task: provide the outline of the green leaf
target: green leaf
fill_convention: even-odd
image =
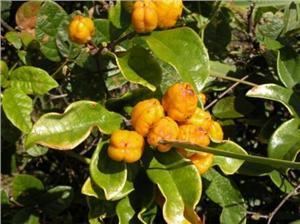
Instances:
[[[293,0],[288,6],[287,4],[284,14],[284,28],[282,33],[284,34],[295,30],[298,31],[300,30],[300,12],[299,1],[297,5]]]
[[[42,146],[36,145],[34,145],[34,146],[26,150],[26,151],[29,155],[33,157],[37,157],[45,155],[48,151],[48,148]]]
[[[295,160],[298,153],[299,153],[300,149],[300,120],[298,119],[291,119],[282,124],[278,129],[274,132],[269,141],[268,148],[268,156],[272,158],[291,160]]]
[[[19,34],[20,34],[19,32],[11,31],[9,33],[8,31],[5,35],[5,37],[9,43],[13,45],[16,49],[20,49],[22,46],[22,42]]]
[[[10,15],[10,11],[12,3],[12,1],[10,0],[8,1],[2,1],[0,2],[1,6],[0,9],[1,7],[1,18],[5,21],[7,21]]]
[[[236,173],[241,166],[244,162],[243,160],[234,159],[229,157],[225,157],[216,155],[214,158],[214,165],[218,165],[220,168],[224,173],[224,174],[229,175]],[[234,152],[234,153],[248,155],[247,153],[242,147],[235,143],[231,141],[227,140],[224,141],[218,144],[213,144],[212,147],[215,148],[220,149],[225,151]]]
[[[205,84],[209,74],[209,59],[207,51],[202,41],[198,35],[191,28],[183,27],[185,28],[180,28],[163,31],[152,32],[150,36],[145,36],[144,38],[151,49],[157,57],[173,66],[181,77],[182,81],[189,82],[195,87],[197,91],[201,91]]]
[[[108,15],[109,20],[112,25],[116,28],[120,29],[124,29],[129,26],[130,22],[130,15],[124,10],[122,10],[121,0],[117,0],[115,5],[114,5],[109,8]]]
[[[73,149],[87,138],[94,127],[97,127],[102,133],[109,134],[119,128],[123,118],[118,114],[107,110],[101,105],[95,102],[89,101],[78,101],[69,105],[63,114],[53,113],[49,113],[42,116],[34,125],[31,131],[28,135],[25,143],[27,148],[31,147],[35,144],[40,144],[48,147],[62,150]]]
[[[0,61],[0,77],[1,87],[5,88],[9,85],[8,81],[9,83],[8,78],[8,67],[5,61],[1,60]]]
[[[161,75],[162,71],[159,65],[150,52],[143,48],[138,46],[131,48],[125,55],[118,57],[114,56],[118,66],[125,79],[133,83],[139,84],[144,86],[148,88],[152,91],[155,91],[157,86],[161,83]]]
[[[99,198],[98,194],[95,189],[94,183],[92,183],[92,181],[90,177],[88,177],[84,183],[81,189],[81,193],[85,195],[95,197],[95,198]]]
[[[88,197],[87,199],[89,210],[88,216],[90,224],[98,224],[103,223],[103,219],[107,217],[111,217],[115,215],[115,209],[117,202],[115,201],[100,200],[93,197]]]
[[[239,96],[237,97],[233,96],[229,96],[221,99],[217,102],[213,108],[212,113],[217,117],[221,119],[238,118],[244,117],[247,114],[252,112],[253,111],[254,107],[251,103],[244,98]]]
[[[273,170],[275,171],[270,172],[269,175],[269,176],[272,181],[281,191],[285,193],[289,193],[293,191],[294,189],[293,185],[290,183],[286,176],[282,175],[280,172]]]
[[[119,220],[119,224],[125,224],[132,223],[135,213],[135,211],[130,202],[130,201],[129,197],[126,197],[119,201],[116,207],[116,212]]]
[[[209,62],[210,66],[210,74],[214,76],[218,76],[227,75],[227,73],[232,72],[236,72],[236,66],[219,62],[220,61],[214,61],[210,60]]]
[[[3,111],[4,109],[5,114],[12,124],[25,133],[29,133],[32,126],[31,117],[31,113],[33,109],[32,99],[28,96],[21,90],[16,88],[9,88],[4,91],[2,101]]]
[[[19,202],[23,204],[34,204],[38,199],[41,193],[44,189],[44,186],[42,182],[38,179],[33,176],[25,174],[19,174],[13,179],[12,188],[12,194],[14,199]]]
[[[154,153],[154,155],[150,162],[149,166],[147,169],[147,174],[153,183],[157,184],[159,189],[163,195],[166,201],[163,206],[163,214],[164,218],[167,223],[183,223],[188,221],[185,215],[185,211],[189,212],[194,209],[200,199],[202,190],[202,185],[200,176],[195,166],[191,163],[184,159],[178,154],[174,151],[170,151],[166,153]]]
[[[220,223],[223,224],[238,224],[236,223],[242,224],[246,223],[246,211],[247,213],[246,205],[242,196],[238,189],[233,185],[229,179],[221,175],[217,171],[210,169],[203,177],[210,182],[210,183],[206,191],[207,196],[214,202],[221,206],[223,209],[220,218]]]
[[[73,199],[73,190],[71,186],[56,186],[56,187],[49,189],[45,194],[40,197],[39,201],[40,207],[43,211],[44,212],[52,216],[56,216],[69,207]]]
[[[63,9],[63,8],[53,1],[47,1],[42,4],[40,11],[37,17],[36,26],[36,39],[40,42],[41,46],[41,51],[49,60],[57,62],[61,60],[61,57],[59,53],[58,49],[56,45],[56,36],[61,23],[68,19],[68,15]]]
[[[54,88],[58,87],[58,83],[44,70],[36,67],[30,66],[22,66],[12,71],[9,78],[10,78],[10,85],[21,90],[27,94],[34,94],[41,95],[46,93],[50,90]]]
[[[98,45],[102,43],[103,42],[109,42],[110,40],[110,33],[109,20],[105,19],[96,19],[94,20],[95,30],[96,28],[95,34],[92,39],[95,44]]]
[[[280,79],[283,84],[288,88],[292,89],[295,85],[300,83],[300,56],[293,51],[285,49],[280,50],[282,51],[278,51],[277,64],[277,71]]]
[[[5,205],[9,205],[9,198],[7,193],[2,188],[1,191],[1,206]]]
[[[248,97],[252,97],[266,99],[276,101],[282,103],[289,111],[292,115],[296,116],[300,116],[300,104],[298,103],[300,99],[300,97],[297,95],[291,90],[275,84],[264,84],[253,88],[249,90],[246,94]]]
[[[92,181],[104,191],[105,196],[106,200],[110,200],[116,198],[120,193],[124,187],[126,182],[127,176],[127,171],[126,164],[122,162],[117,162],[110,159],[107,154],[107,142],[100,142],[97,147],[92,157],[90,165],[90,173]]]
[[[39,224],[39,217],[32,208],[23,208],[17,212],[13,217],[12,222],[12,224]]]

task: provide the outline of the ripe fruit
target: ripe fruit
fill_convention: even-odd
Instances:
[[[202,174],[206,172],[211,166],[213,162],[214,156],[213,154],[207,153],[206,154],[200,153],[196,153],[189,158],[197,168],[200,174]]]
[[[208,146],[210,142],[209,136],[208,135],[206,131],[199,127],[195,125],[191,124],[186,124],[188,125],[183,125],[179,126],[179,131],[178,140],[183,141],[189,142],[200,146]]]
[[[81,16],[82,15],[75,15],[69,25],[69,36],[72,41],[79,44],[84,44],[91,40],[92,37],[95,31],[95,27],[93,22],[90,18]]]
[[[208,132],[211,139],[218,142],[222,141],[224,136],[222,128],[220,124],[216,121],[212,121],[212,123]]]
[[[195,110],[196,112],[198,98],[192,86],[188,83],[176,83],[167,90],[162,99],[162,104],[169,117],[177,121],[182,122],[184,121],[194,114]]]
[[[158,19],[158,27],[162,29],[170,28],[174,26],[176,24],[177,20],[181,15],[182,13],[183,5],[182,0],[153,0],[156,6],[156,10]]]
[[[212,123],[212,119],[210,113],[203,110],[199,108],[197,108],[194,114],[183,123],[186,124],[193,124],[198,126],[207,131],[209,130]]]
[[[170,150],[172,146],[164,144],[159,144],[160,139],[161,140],[174,140],[177,138],[179,131],[178,125],[175,121],[168,117],[163,117],[165,118],[162,118],[158,121],[154,123],[149,132],[147,138],[148,143],[153,146],[157,147],[158,151],[162,152],[166,152]]]
[[[164,116],[164,112],[163,108],[158,100],[154,98],[146,100],[142,101],[141,101],[133,107],[133,109],[131,115],[131,121],[132,125],[137,132],[143,136],[147,135],[151,126],[157,121]]]
[[[132,24],[134,28],[137,33],[145,33],[150,32],[156,28],[158,20],[156,11],[156,7],[154,3],[150,0],[139,0],[134,3],[132,11],[132,17],[131,15]]]
[[[108,146],[108,155],[112,160],[119,161],[124,161],[128,163],[132,163],[137,161],[141,158],[144,148],[144,138],[136,132],[134,131],[122,130],[118,130],[114,132],[113,132],[111,136],[109,148]]]

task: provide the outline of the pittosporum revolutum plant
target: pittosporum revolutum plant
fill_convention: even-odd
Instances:
[[[172,224],[191,223],[219,223],[226,224],[249,223],[287,223],[294,224],[299,222],[299,172],[300,166],[298,153],[300,148],[300,59],[299,55],[300,17],[299,1],[257,1],[249,2],[158,0],[117,1],[57,2],[49,1],[1,2],[1,24],[2,58],[1,62],[2,148],[2,183],[1,198],[3,223],[168,223]]]

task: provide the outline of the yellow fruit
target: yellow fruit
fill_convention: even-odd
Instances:
[[[162,29],[170,28],[174,26],[176,24],[177,20],[181,15],[182,14],[183,4],[182,0],[153,0],[156,6],[156,10],[158,18],[158,27]]]
[[[161,140],[176,140],[177,136],[178,136],[179,130],[177,123],[175,121],[168,117],[163,117],[165,118],[162,118],[158,121],[154,123],[149,132],[147,138],[148,143],[153,146],[157,147],[158,151],[162,152],[166,152],[170,150],[171,149],[170,145],[163,144],[159,144],[160,139]]]
[[[210,144],[210,140],[208,135],[206,131],[199,127],[195,125],[191,124],[186,124],[188,125],[183,125],[179,126],[179,131],[178,140],[187,142],[201,146],[207,146]]]
[[[194,155],[189,158],[197,168],[200,174],[204,174],[211,166],[213,162],[214,156],[214,155],[209,153],[205,154],[201,153],[195,153]]]
[[[90,18],[81,16],[82,15],[75,15],[69,25],[69,36],[72,41],[79,44],[84,44],[91,40],[92,37],[95,32],[95,27],[93,22]]]
[[[146,136],[148,133],[150,128],[155,122],[159,120],[164,116],[164,112],[163,108],[158,100],[154,98],[146,100],[142,101],[141,101],[133,107],[133,109],[131,115],[131,123],[134,128],[137,132],[143,136]]]
[[[176,83],[167,90],[162,99],[162,104],[168,116],[177,121],[182,122],[186,120],[191,116],[193,115],[195,111],[196,111],[198,98],[192,86],[188,83]]]
[[[108,148],[108,155],[112,160],[119,161],[124,161],[128,163],[132,163],[137,161],[141,158],[144,148],[144,138],[136,132],[135,131],[121,130],[117,130],[112,133],[110,141],[110,144]]]
[[[208,132],[211,139],[215,141],[222,141],[224,137],[223,131],[221,125],[216,121],[212,121],[212,123]]]
[[[194,114],[183,123],[186,124],[191,124],[196,125],[207,131],[209,130],[213,120],[212,119],[210,113],[203,110],[199,108],[197,108]]]
[[[158,18],[157,19],[156,7],[152,1],[150,0],[139,0],[135,2],[133,6],[131,18],[132,24],[134,28],[137,33],[145,33],[153,31],[157,26]]]

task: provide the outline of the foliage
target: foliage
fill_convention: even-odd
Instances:
[[[238,1],[185,1],[182,15],[174,27],[141,34],[133,30],[127,5],[120,1],[90,1],[72,3],[49,1],[38,3],[1,1],[1,37],[3,44],[1,67],[2,186],[1,191],[2,219],[3,223],[156,223],[201,223],[202,218],[208,223],[264,223],[266,219],[275,223],[297,223],[300,219],[298,212],[300,172],[299,154],[300,146],[300,1]],[[199,101],[198,107],[211,112],[214,120],[218,120],[224,130],[224,141],[214,141],[207,147],[194,145],[189,142],[167,141],[173,148],[167,152],[159,152],[146,144],[141,160],[135,163],[115,162],[107,154],[110,136],[116,129],[131,129],[130,116],[133,106],[143,99],[155,98],[159,100],[169,87],[178,82],[189,82],[198,93],[204,93],[209,101],[205,105]],[[86,44],[74,43],[68,35],[68,25],[76,14],[91,18],[96,28]],[[175,147],[186,148],[189,153],[205,152],[214,154],[213,168],[201,176],[194,164],[176,151]],[[284,196],[291,193],[284,207],[274,210]]]

